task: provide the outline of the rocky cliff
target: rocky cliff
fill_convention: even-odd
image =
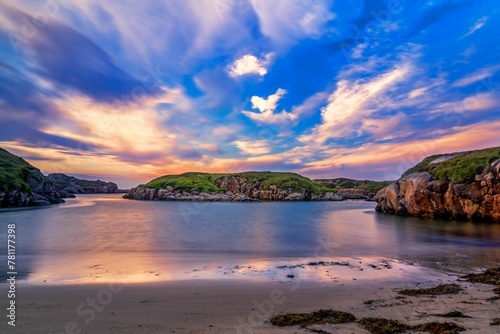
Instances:
[[[123,198],[142,200],[159,200],[204,201],[291,201],[344,200],[342,196],[337,195],[335,191],[300,175],[293,173],[263,172],[243,172],[245,173],[223,174],[189,173],[161,177],[146,184],[131,189]]]
[[[23,159],[12,154],[1,148],[0,149],[0,207],[13,207],[46,205],[60,203],[64,202],[60,190],[37,169]]]
[[[83,180],[75,178],[75,177],[60,173],[48,174],[47,178],[54,184],[67,196],[74,194],[84,194],[107,193],[112,193],[125,192],[120,190],[116,184],[112,182],[107,182],[99,180],[95,181]]]
[[[407,215],[431,218],[441,218],[480,221],[489,221],[500,223],[500,148],[492,148],[490,149],[441,155],[429,157],[407,172],[398,180],[380,191],[375,198],[378,204],[376,210],[381,212],[402,215]]]
[[[125,192],[118,189],[117,184],[110,182],[80,180],[74,177],[59,173],[46,176],[41,173],[40,170],[30,164],[23,159],[10,153],[0,147],[0,207],[9,207],[40,206],[53,204],[64,203],[63,198],[71,197],[75,197],[74,194],[107,193]]]

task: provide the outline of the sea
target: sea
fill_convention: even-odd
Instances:
[[[0,217],[0,276],[7,276],[7,234],[15,234],[15,267],[19,284],[59,284],[100,283],[109,281],[146,282],[192,279],[213,279],[280,280],[307,273],[300,268],[313,267],[332,271],[330,265],[358,266],[363,264],[382,269],[397,263],[422,267],[446,273],[457,273],[500,265],[500,225],[488,223],[425,219],[389,215],[375,212],[375,202],[363,201],[320,202],[270,202],[248,203],[214,202],[140,201],[123,199],[120,194],[100,194],[96,195],[79,195],[63,204],[39,208],[1,209]],[[308,278],[314,279],[319,270],[308,270]]]

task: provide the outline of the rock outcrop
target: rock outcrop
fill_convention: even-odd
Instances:
[[[295,192],[290,189],[281,189],[275,186],[271,186],[271,189],[267,190],[260,189],[259,185],[247,185],[242,183],[239,190],[236,186],[228,188],[232,189],[225,192],[205,192],[194,189],[188,191],[184,191],[168,186],[164,189],[157,190],[140,186],[131,189],[123,198],[139,200],[153,200],[176,201],[225,201],[244,202],[267,201],[343,201],[345,198],[332,192],[327,192],[319,194],[311,194],[305,188],[300,192]]]
[[[488,221],[500,223],[500,158],[481,165],[480,160],[468,161],[466,154],[471,155],[471,151],[452,156],[439,157],[420,166],[420,170],[411,171],[395,182],[380,191],[375,198],[378,204],[376,210],[381,212],[400,215],[408,215],[429,218],[440,218],[479,221]],[[464,183],[452,181],[442,176],[447,174],[449,166],[453,166],[452,172],[459,173],[462,166],[467,166],[469,170],[473,170],[472,175],[476,173],[475,177],[469,178],[469,182]],[[436,165],[444,162],[448,161],[448,165],[442,166]]]
[[[60,190],[37,169],[23,159],[12,154],[0,148],[0,207],[40,206],[60,203],[64,203]]]
[[[117,185],[111,182],[79,180],[77,178],[58,173],[47,176],[43,175],[40,170],[30,164],[23,159],[10,153],[0,147],[0,207],[10,207],[41,206],[53,204],[64,203],[63,198],[73,197],[77,194],[106,193],[110,193],[125,192],[118,189]]]
[[[238,202],[261,201],[340,201],[345,199],[334,191],[324,187],[300,175],[291,173],[287,174],[266,172],[250,172],[246,173],[220,175],[199,173],[188,173],[177,176],[167,176],[154,180],[148,184],[133,188],[123,197],[128,199],[145,200],[186,201],[233,201]],[[205,181],[209,180],[209,185],[212,190],[205,190],[197,188],[183,189],[168,184],[171,179],[190,178],[194,185],[201,179]],[[268,179],[279,175],[282,186],[275,184],[265,184]],[[154,188],[152,184],[157,180],[163,181],[159,187]],[[294,187],[287,187],[286,183],[294,181]],[[256,174],[262,174],[262,178],[255,177]],[[302,188],[295,184],[302,184]],[[249,174],[253,176],[245,176]]]
[[[114,193],[125,192],[127,191],[120,190],[116,184],[112,182],[107,182],[99,180],[93,181],[77,179],[78,178],[61,173],[48,174],[47,178],[58,187],[65,196],[68,196],[76,194],[86,194],[109,193]]]

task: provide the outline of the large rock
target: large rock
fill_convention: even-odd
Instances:
[[[379,191],[375,197],[377,204],[376,210],[381,212],[402,215],[408,215],[429,218],[447,218],[464,220],[489,221],[500,223],[500,160],[496,160],[477,174],[473,182],[456,184],[447,181],[439,180],[428,172],[416,172],[405,176],[394,183]]]

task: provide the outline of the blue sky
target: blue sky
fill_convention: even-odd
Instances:
[[[49,0],[45,1],[3,1],[0,7],[0,146],[24,157],[45,172],[64,172],[74,175],[111,179],[126,187],[160,175],[187,171],[232,172],[247,170],[295,171],[310,177],[345,177],[379,179],[394,179],[411,166],[430,154],[497,146],[500,127],[500,56],[498,1],[366,1],[286,0],[84,1]]]

